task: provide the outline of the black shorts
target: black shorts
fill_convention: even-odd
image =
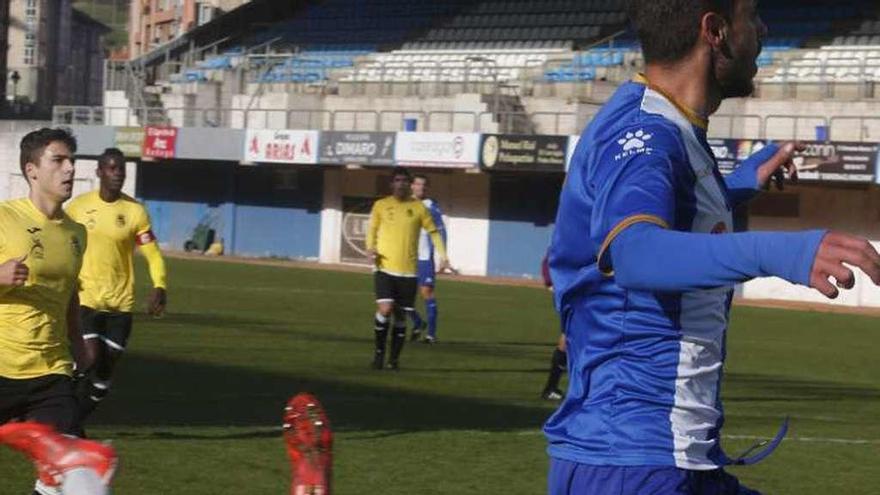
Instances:
[[[416,276],[410,277],[393,276],[381,271],[375,271],[374,276],[375,294],[377,303],[388,302],[392,302],[401,309],[413,309],[417,290],[418,280]]]
[[[120,352],[125,350],[132,328],[132,314],[125,312],[114,312],[98,311],[85,306],[80,306],[80,317],[81,329],[84,339],[100,339],[109,347]]]
[[[40,377],[27,379],[13,379],[0,377],[0,425],[14,419],[31,420],[50,425],[62,433],[73,434],[77,431],[76,424],[77,405],[75,399],[72,379],[65,375],[51,374]]]

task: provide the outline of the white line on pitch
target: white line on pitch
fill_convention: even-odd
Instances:
[[[851,439],[835,438],[813,437],[793,437],[786,437],[783,441],[789,441],[811,443],[845,444],[849,445],[880,445],[880,439]],[[729,440],[771,440],[771,438],[755,435],[737,435],[722,435],[722,439]],[[540,435],[544,434],[539,430],[524,430],[516,433],[523,436]]]

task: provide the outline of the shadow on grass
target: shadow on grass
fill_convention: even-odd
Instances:
[[[724,380],[725,402],[761,402],[784,401],[837,401],[844,400],[867,401],[875,401],[880,400],[880,388],[841,382],[796,379],[792,378],[758,374],[726,373]]]
[[[141,315],[136,318],[136,329],[148,325],[160,328],[178,326],[203,328],[211,332],[236,331],[243,331],[249,334],[274,336],[282,335],[286,338],[300,339],[317,342],[349,343],[358,342],[369,343],[373,341],[373,324],[369,314],[365,320],[362,335],[344,334],[326,330],[310,331],[292,327],[288,323],[272,319],[246,318],[236,315],[220,313],[174,313],[160,319],[154,319]],[[496,342],[443,340],[432,348],[431,352],[500,357],[516,357],[539,354],[549,356],[555,346],[552,336],[545,342],[500,341]],[[424,344],[412,342],[407,346],[419,346]]]
[[[437,430],[475,430],[494,431],[539,429],[551,411],[548,407],[515,405],[469,398],[415,392],[390,388],[398,381],[388,371],[374,372],[389,374],[389,387],[335,382],[331,380],[308,378],[237,367],[227,367],[133,354],[127,356],[117,381],[118,387],[91,419],[89,426],[112,427],[118,426],[153,427],[160,431],[162,427],[252,427],[258,430],[244,435],[269,436],[280,425],[283,406],[290,395],[306,390],[317,395],[324,404],[335,428],[344,431],[390,431],[411,432]]]

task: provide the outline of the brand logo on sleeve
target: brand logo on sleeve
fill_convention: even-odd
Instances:
[[[641,154],[651,154],[652,148],[648,146],[647,142],[651,140],[653,136],[641,129],[634,132],[628,132],[621,138],[616,141],[622,148],[621,152],[615,155],[615,160],[619,160]]]

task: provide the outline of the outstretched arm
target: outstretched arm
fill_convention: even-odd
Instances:
[[[770,232],[731,234],[690,233],[675,230],[675,184],[679,176],[688,172],[682,157],[656,150],[652,155],[642,154],[623,164],[610,163],[588,179],[587,187],[594,187],[596,191],[590,235],[599,248],[597,258],[599,269],[607,275],[613,275],[620,286],[631,289],[661,291],[683,291],[725,286],[762,276],[778,276],[792,282],[815,288],[829,297],[837,297],[837,288],[827,280],[832,276],[839,287],[848,289],[854,282],[854,275],[843,263],[857,266],[870,276],[875,283],[880,283],[880,255],[863,239],[844,234],[810,231],[790,233]],[[776,171],[794,150],[791,144],[773,154],[770,162],[776,161]],[[761,165],[756,169],[762,176],[770,177],[772,168]]]
[[[640,223],[623,230],[612,243],[611,255],[615,279],[620,286],[629,289],[659,291],[684,291],[726,286],[764,276],[777,276],[790,282],[814,288],[830,298],[836,298],[839,293],[838,288],[852,289],[855,281],[853,273],[843,262],[861,268],[876,284],[880,284],[880,256],[867,241],[847,234],[821,231],[783,232],[757,232],[715,235],[670,231],[649,223]],[[832,276],[837,287],[828,280]]]
[[[797,179],[797,170],[793,163],[792,158],[795,152],[803,149],[803,145],[793,142],[788,142],[781,146],[771,143],[742,161],[738,168],[724,178],[732,204],[735,207],[753,198],[758,192],[772,178],[776,178],[776,186],[782,189],[782,178],[787,171],[790,178],[795,183]]]

